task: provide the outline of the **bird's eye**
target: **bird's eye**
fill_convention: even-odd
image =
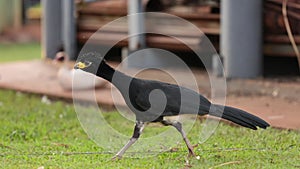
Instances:
[[[89,67],[92,63],[93,62],[86,61],[82,62],[85,64],[85,67]]]
[[[76,69],[83,69],[89,67],[92,63],[93,62],[85,61],[80,61],[76,63],[74,67]]]

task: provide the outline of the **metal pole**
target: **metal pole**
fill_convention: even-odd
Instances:
[[[63,39],[64,49],[69,58],[75,60],[76,48],[77,44],[76,39],[76,26],[75,9],[75,5],[74,0],[63,0],[63,7],[62,11],[63,15],[62,19],[63,29],[62,31],[63,35]]]
[[[144,24],[144,19],[143,15],[135,15],[135,14],[143,12],[142,0],[128,0],[128,23],[129,27],[128,31],[129,35],[129,52],[137,50],[140,48],[146,47],[145,46],[145,37],[143,33],[145,32],[144,29],[145,29]]]
[[[6,13],[5,8],[7,8],[6,6],[6,2],[4,1],[0,1],[0,12],[1,10],[0,15],[0,33],[3,33],[1,32],[5,29],[6,23]]]
[[[224,61],[225,73],[227,77],[232,78],[249,78],[256,77],[262,75],[262,62],[263,58],[262,51],[262,30],[263,32],[262,23],[262,17],[263,1],[259,0],[223,0],[221,3],[221,13],[222,11],[221,20],[221,55],[224,56]]]
[[[62,46],[61,27],[61,0],[42,0],[43,15],[42,26],[42,56],[45,57],[51,58],[53,59],[58,51],[61,47]]]
[[[127,1],[128,25],[128,48],[123,48],[122,51],[122,56],[123,60],[122,64],[124,68],[143,67],[147,61],[145,56],[142,56],[137,59],[133,59],[132,54],[140,49],[144,48],[146,44],[145,42],[145,38],[144,31],[145,33],[145,28],[144,23],[145,25],[145,20],[144,15],[137,15],[138,13],[142,13],[143,9],[142,0],[129,0]]]
[[[14,8],[14,12],[13,10],[14,14],[14,28],[18,29],[22,27],[22,12],[21,14],[22,10],[22,1],[20,0],[15,0],[14,2],[13,0]]]

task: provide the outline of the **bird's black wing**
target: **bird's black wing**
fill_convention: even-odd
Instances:
[[[135,97],[134,102],[140,107],[144,110],[152,110],[146,113],[154,115],[158,117],[161,116],[172,116],[180,114],[199,114],[199,110],[206,114],[208,111],[210,106],[210,102],[205,98],[194,91],[190,89],[176,85],[172,84],[164,83],[156,81],[147,81],[143,86],[143,92],[139,92]],[[159,91],[159,94],[149,94],[156,90]],[[151,101],[148,99],[151,98]]]
[[[169,115],[168,112],[172,112],[178,114],[207,114],[209,110],[211,103],[204,97],[198,93],[190,89],[184,87],[171,84],[167,87],[166,92],[166,96],[168,100],[168,102],[165,115]]]

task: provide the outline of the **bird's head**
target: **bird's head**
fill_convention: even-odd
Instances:
[[[74,66],[74,69],[80,69],[87,72],[91,73],[96,74],[97,71],[101,65],[100,65],[103,60],[103,57],[98,53],[94,52],[90,52],[80,56],[79,57],[77,60],[77,61]]]

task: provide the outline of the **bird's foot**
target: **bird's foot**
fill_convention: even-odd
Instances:
[[[197,157],[195,158],[200,159],[200,156],[196,156],[196,154],[194,152],[194,148],[198,147],[199,144],[196,144],[191,146],[190,145],[188,157]]]
[[[199,146],[198,142],[197,144],[191,146],[194,148],[198,147]]]
[[[195,158],[197,158],[195,159],[200,160],[201,157],[196,155],[193,151],[191,152],[189,152],[188,157],[188,158],[192,158],[190,157]]]
[[[188,157],[196,157],[196,155],[193,151],[192,149],[191,151],[189,151]]]
[[[113,162],[114,161],[119,160],[123,157],[119,155],[116,155],[112,157]]]

